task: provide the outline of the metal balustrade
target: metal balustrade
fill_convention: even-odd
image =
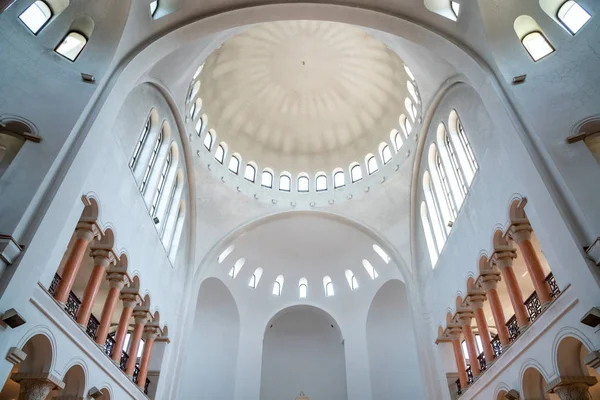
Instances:
[[[74,321],[77,321],[77,315],[82,301],[77,297],[73,291],[70,291],[64,310]],[[93,340],[95,340],[100,323],[94,315],[91,315],[86,328],[86,334]],[[109,334],[101,350],[109,357],[110,357],[115,344],[114,334]],[[50,295],[54,297],[58,285],[62,278],[56,273],[51,283],[47,290]],[[119,365],[119,369],[125,372],[129,356],[125,351],[122,351]],[[137,384],[139,372],[139,364],[136,364],[132,380],[136,384]],[[146,395],[148,395],[148,389],[151,382],[147,377],[146,379],[143,390]]]
[[[487,364],[485,356],[483,352],[479,354],[477,358],[479,362],[480,367],[480,371],[484,372],[487,368]]]
[[[496,358],[499,358],[503,351],[499,337],[499,335],[497,335],[492,338],[491,343]]]

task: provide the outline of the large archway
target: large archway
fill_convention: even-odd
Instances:
[[[326,312],[318,308],[310,306],[295,306],[286,309],[279,313],[268,323],[265,333],[263,347],[261,387],[260,400],[294,399],[302,391],[311,399],[343,400],[347,399],[346,375],[344,346],[341,332],[335,320]]]

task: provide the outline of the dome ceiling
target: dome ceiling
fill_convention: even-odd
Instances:
[[[260,168],[269,167],[279,171],[300,172],[330,171],[337,167],[347,167],[350,162],[363,161],[367,152],[375,153],[379,143],[389,139],[389,132],[398,126],[398,117],[404,110],[404,100],[408,96],[406,84],[408,78],[399,57],[383,43],[358,27],[337,23],[318,21],[281,21],[256,25],[228,40],[208,57],[200,77],[201,83],[202,113],[208,116],[208,127],[215,130],[219,141],[227,142],[230,151],[240,153],[245,162],[254,160]]]

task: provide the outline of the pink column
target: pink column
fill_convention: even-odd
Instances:
[[[95,300],[106,270],[111,263],[114,263],[114,257],[111,251],[102,249],[97,249],[93,251],[94,263],[94,267],[83,296],[81,305],[77,315],[77,323],[83,326],[87,326]]]
[[[531,241],[532,227],[528,224],[521,224],[511,226],[511,236],[517,244],[524,259],[531,279],[541,304],[544,305],[550,303],[552,299],[550,294],[550,290],[545,278],[544,270]]]
[[[471,367],[474,378],[475,377],[480,375],[480,367],[478,359],[478,355],[475,342],[475,338],[471,326],[471,317],[465,315],[460,317],[460,321],[463,335],[465,339]]]
[[[491,342],[491,337],[483,309],[483,301],[473,301],[471,303],[476,321],[486,360],[488,367],[495,359],[495,354],[492,347]]]
[[[96,234],[96,229],[95,225],[86,223],[79,223],[76,229],[75,234],[76,240],[63,269],[61,279],[56,288],[54,298],[61,303],[66,303],[69,294],[72,288],[89,244]]]
[[[509,337],[508,330],[506,326],[506,320],[499,296],[496,289],[497,283],[500,279],[499,275],[493,274],[483,275],[483,280],[482,284],[484,289],[486,292],[488,301],[489,301],[500,342],[503,347],[508,346],[510,342]]]
[[[112,360],[116,362],[116,363],[120,363],[122,349],[123,347],[125,338],[128,331],[129,326],[129,322],[131,318],[133,310],[137,302],[136,295],[130,294],[121,294],[121,300],[123,300],[123,309],[121,315],[117,332],[115,336],[115,343],[111,356]]]
[[[152,326],[147,326],[144,332],[144,338],[145,343],[141,360],[140,365],[140,370],[137,383],[139,387],[143,389],[144,387],[147,376],[150,359],[154,342],[158,334],[157,328]]]
[[[524,302],[523,296],[512,266],[513,259],[516,257],[515,250],[509,251],[501,251],[496,253],[495,257],[496,263],[500,270],[504,279],[520,330],[524,330],[529,324],[527,312]]]
[[[111,325],[113,315],[121,290],[124,287],[126,278],[124,274],[120,273],[109,273],[108,276],[110,287],[110,289],[103,308],[100,325],[96,334],[96,343],[100,345],[104,345]]]
[[[465,390],[468,386],[468,377],[467,377],[465,361],[463,355],[459,339],[460,339],[459,334],[455,334],[454,338],[452,342],[455,358],[457,366],[459,379],[461,387]]]
[[[131,338],[129,347],[128,352],[129,357],[126,368],[126,374],[132,378],[133,375],[137,360],[137,354],[140,343],[144,330],[145,325],[148,320],[149,314],[147,310],[134,310],[135,326],[133,334]]]

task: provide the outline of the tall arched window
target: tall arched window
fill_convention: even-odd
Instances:
[[[438,249],[441,249],[444,245],[446,238],[446,233],[449,229],[444,222],[444,214],[434,190],[431,177],[428,171],[423,175],[423,185],[425,197],[430,219],[435,236]],[[445,218],[449,218],[449,214],[448,216]]]
[[[457,187],[460,193],[458,195],[457,204],[461,204],[463,199],[467,192],[467,184],[465,180],[464,176],[455,151],[449,137],[444,128],[443,137],[443,142],[444,148],[448,156],[457,183],[458,183]]]
[[[323,173],[321,173],[316,176],[315,183],[316,191],[318,192],[322,191],[326,191],[328,187],[327,180],[327,176]]]
[[[400,148],[402,147],[403,143],[402,137],[397,129],[393,129],[390,134],[390,138],[394,144],[394,145],[396,152],[399,152]]]
[[[408,114],[412,122],[413,121],[414,122],[416,118],[416,114],[415,109],[413,103],[411,99],[407,97],[405,100],[405,107]]]
[[[228,274],[232,279],[236,279],[235,278],[245,263],[245,259],[243,258],[239,258],[234,264]]]
[[[51,9],[49,5],[45,2],[41,0],[37,0],[26,9],[19,15],[19,19],[25,24],[32,33],[37,34],[50,20],[53,14]]]
[[[234,154],[230,159],[229,165],[228,168],[230,171],[236,174],[238,174],[240,165],[240,161],[237,155]]]
[[[432,267],[437,263],[438,255],[435,243],[433,238],[431,225],[431,221],[430,221],[426,203],[422,201],[421,206],[421,219],[424,232],[430,260]]]
[[[140,187],[140,193],[144,193],[151,173],[155,165],[162,142],[163,138],[163,130],[161,129],[154,144],[150,159],[142,180]]]
[[[154,217],[156,216],[157,207],[163,192],[167,176],[171,165],[172,159],[172,151],[169,151],[166,159],[163,165],[159,179],[158,185],[151,204],[150,211],[150,215]]]
[[[563,3],[558,10],[557,15],[558,20],[562,23],[569,32],[574,35],[584,26],[591,17],[591,15],[576,2],[572,0],[568,0]]]
[[[352,183],[354,183],[361,180],[362,178],[362,171],[360,166],[357,162],[355,165],[351,166],[350,172],[351,176]]]
[[[161,239],[163,239],[167,226],[169,222],[169,218],[173,212],[173,206],[175,202],[175,198],[178,192],[181,192],[180,187],[183,183],[180,180],[178,176],[177,176],[172,187],[171,191],[169,195],[167,206],[165,209],[165,220],[162,225],[161,234]]]
[[[453,199],[449,181],[439,152],[436,152],[435,157],[435,165],[436,171],[440,181],[441,188],[444,198],[445,202],[450,213],[450,216],[452,221],[456,218],[457,212],[456,206]]]
[[[70,31],[65,37],[57,47],[55,50],[56,52],[69,60],[74,62],[80,54],[86,45],[88,40],[84,35],[78,32]]]
[[[263,187],[272,188],[273,186],[273,175],[270,171],[266,170],[265,169],[262,173],[261,180],[261,184]]]
[[[213,140],[213,136],[211,132],[209,131],[208,131],[205,136],[203,143],[205,148],[210,151],[211,151]]]
[[[204,127],[204,117],[201,117],[197,122],[195,125],[195,129],[199,137],[201,135],[203,127]]]
[[[297,188],[298,192],[308,192],[309,190],[309,177],[304,174],[303,174],[298,177],[297,182]]]
[[[384,143],[383,142],[380,146],[380,155],[384,164],[386,164],[391,160],[392,156],[391,151],[388,145]]]
[[[222,143],[220,143],[217,148],[216,152],[215,153],[215,158],[219,163],[223,164],[226,152],[225,145]]]
[[[263,269],[259,267],[254,272],[249,281],[249,287],[254,288],[256,288],[261,278],[263,271]]]
[[[369,175],[370,175],[378,171],[378,167],[377,162],[375,158],[372,154],[368,155],[367,154],[366,161],[367,171]]]
[[[351,270],[347,269],[345,272],[345,275],[351,290],[354,290],[358,288],[358,284],[357,280],[355,276]]]
[[[307,296],[307,279],[303,277],[299,281],[298,289],[299,291],[299,298],[306,298]]]
[[[389,256],[379,245],[375,244],[372,245],[373,249],[381,258],[387,265],[391,260]]]
[[[345,186],[345,179],[344,172],[340,170],[334,172],[333,179],[334,177],[334,188],[339,188]]]
[[[326,297],[329,297],[334,295],[334,289],[332,281],[330,277],[329,276],[325,276],[323,279],[323,283]]]
[[[132,156],[129,163],[129,167],[133,170],[136,165],[140,155],[150,131],[151,127],[151,118],[150,115],[147,119],[142,132],[137,142]]]
[[[283,287],[284,279],[283,275],[279,275],[276,279],[273,286],[272,294],[276,295],[277,296],[281,296]]]
[[[378,277],[378,273],[377,272],[369,261],[365,259],[363,259],[362,262],[363,266],[367,272],[368,274],[373,280]]]
[[[469,166],[474,174],[478,169],[478,164],[471,146],[467,138],[462,124],[459,117],[457,120],[457,135],[459,139],[464,152],[467,158]]]
[[[536,62],[547,56],[555,51],[551,44],[543,34],[541,29],[537,23],[532,17],[525,15],[521,15],[514,21],[514,29],[522,44],[534,62]]]
[[[256,176],[256,167],[250,163],[246,165],[244,176],[246,180],[248,180],[251,182],[255,182]]]
[[[289,174],[290,173],[283,173],[280,175],[279,186],[279,190],[281,191],[285,191],[289,192],[291,189],[291,178]]]

